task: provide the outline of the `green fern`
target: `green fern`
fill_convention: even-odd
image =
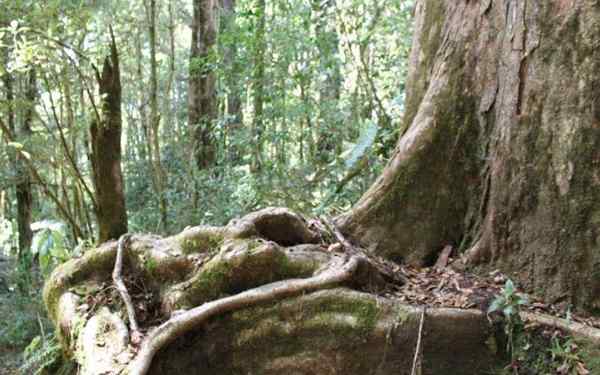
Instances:
[[[62,362],[62,350],[60,345],[56,339],[52,336],[48,338],[44,339],[40,336],[35,337],[24,351],[24,362],[20,369],[20,373],[25,374],[43,375],[47,374],[56,373]]]

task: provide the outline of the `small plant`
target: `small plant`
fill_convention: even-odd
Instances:
[[[579,348],[572,338],[567,338],[566,340],[562,340],[559,336],[552,337],[552,345],[549,351],[552,357],[552,360],[557,366],[556,370],[557,374],[589,374],[589,372],[586,368],[579,354]]]
[[[25,349],[23,354],[24,361],[20,368],[20,373],[25,374],[43,375],[52,374],[66,374],[68,372],[62,357],[62,350],[60,345],[54,336],[46,337],[37,335]]]
[[[510,353],[512,359],[514,360],[515,356],[515,341],[517,334],[521,332],[523,328],[523,323],[519,315],[521,306],[526,305],[528,301],[525,295],[517,292],[513,282],[509,278],[500,294],[494,299],[488,310],[488,314],[496,312],[501,312],[505,320],[505,332],[507,336],[507,352]]]

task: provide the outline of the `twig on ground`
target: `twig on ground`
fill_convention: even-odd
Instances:
[[[422,334],[427,307],[423,306],[421,314],[419,329],[418,334],[417,343],[416,345],[412,368],[411,375],[416,375],[417,373],[417,365],[419,361],[419,357],[421,356],[421,350]]]

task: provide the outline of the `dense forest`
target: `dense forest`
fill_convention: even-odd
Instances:
[[[595,0],[550,1],[518,0],[134,0],[130,1],[0,0],[0,312],[6,317],[0,324],[0,374],[289,374],[600,374],[600,181],[598,177],[600,141],[600,7]]]
[[[345,2],[225,2],[194,10],[191,2],[142,2],[35,2],[20,1],[3,4],[3,113],[10,141],[2,144],[3,218],[18,218],[13,186],[20,181],[16,170],[37,170],[31,178],[31,222],[49,219],[65,223],[64,232],[70,244],[98,240],[94,213],[98,205],[93,184],[91,124],[101,114],[101,96],[96,80],[110,51],[110,27],[114,34],[121,77],[121,162],[129,228],[133,232],[175,233],[190,224],[227,222],[230,218],[267,205],[284,205],[303,212],[347,209],[374,179],[393,148],[402,109],[411,24],[411,4],[403,1]],[[16,154],[32,156],[19,168],[9,168]],[[4,222],[3,226],[17,229],[17,225]]]

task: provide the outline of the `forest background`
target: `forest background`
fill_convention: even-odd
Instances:
[[[41,281],[56,265],[85,251],[99,240],[94,174],[94,141],[90,131],[95,121],[102,119],[102,95],[97,87],[105,56],[110,55],[112,32],[117,50],[121,79],[121,135],[123,190],[128,232],[177,233],[190,224],[223,224],[240,215],[266,206],[285,206],[304,214],[334,215],[347,210],[374,181],[393,152],[404,108],[405,80],[411,42],[413,2],[402,0],[251,0],[193,1],[174,0],[96,1],[58,0],[36,1],[17,0],[0,2],[0,114],[3,140],[0,144],[0,243],[2,292],[12,297],[1,307],[4,318],[0,324],[0,347],[11,353],[23,349],[34,337],[52,334],[40,300]],[[202,86],[202,101],[190,98]]]

